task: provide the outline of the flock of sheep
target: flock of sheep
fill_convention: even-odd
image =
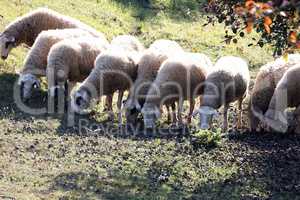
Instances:
[[[55,103],[57,96],[71,96],[71,109],[77,112],[82,112],[90,108],[94,100],[98,101],[102,95],[106,96],[106,109],[112,112],[112,102],[114,93],[118,92],[117,106],[118,110],[118,121],[122,123],[122,113],[124,109],[127,123],[135,123],[141,113],[146,128],[154,128],[157,120],[161,114],[163,105],[167,108],[168,120],[179,124],[183,123],[182,115],[184,100],[189,101],[189,110],[187,122],[191,122],[192,116],[200,116],[200,129],[207,129],[211,127],[213,118],[218,114],[218,109],[224,105],[223,126],[224,132],[228,127],[227,113],[230,103],[237,102],[238,110],[236,128],[242,128],[242,102],[248,94],[250,78],[247,62],[241,58],[230,56],[221,57],[214,65],[205,54],[186,52],[178,43],[168,40],[156,40],[146,49],[134,36],[126,35],[117,36],[109,43],[103,34],[89,26],[79,21],[45,8],[40,8],[18,18],[7,26],[0,36],[1,59],[6,59],[12,49],[21,44],[25,44],[31,47],[20,73],[18,82],[23,100],[30,99],[33,91],[41,87],[39,78],[46,76],[48,87],[48,102]],[[253,131],[257,131],[262,128],[268,129],[274,125],[285,126],[284,113],[287,107],[296,107],[294,118],[298,119],[300,100],[300,92],[300,83],[296,80],[300,75],[300,54],[291,54],[288,60],[280,58],[262,67],[258,73],[250,99],[248,108],[249,128]],[[124,91],[129,91],[128,98],[123,101]],[[194,109],[197,97],[200,103],[199,108]],[[80,87],[72,89],[77,82],[81,82]]]

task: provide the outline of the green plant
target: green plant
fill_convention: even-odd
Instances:
[[[191,134],[191,144],[192,144],[194,148],[202,148],[200,147],[209,148],[213,148],[218,146],[221,142],[221,132],[219,129],[215,132],[207,130],[198,130]]]

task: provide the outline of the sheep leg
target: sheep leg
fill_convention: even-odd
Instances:
[[[76,84],[76,82],[67,82],[65,89],[66,93],[66,96],[69,97],[70,97],[71,92],[75,86]]]
[[[123,125],[122,124],[122,101],[124,93],[124,91],[119,91],[118,96],[117,102],[118,114],[118,118],[119,126]]]
[[[241,128],[242,124],[242,106],[243,98],[242,98],[238,100],[238,111],[239,109],[238,114],[238,118],[236,127],[237,129],[241,129],[242,127]]]
[[[175,102],[171,104],[172,112],[172,114],[173,120],[172,120],[175,125],[177,121],[176,118],[176,106]]]
[[[113,95],[107,95],[106,98],[106,107],[109,115],[108,120],[113,121],[114,119],[114,113],[113,115],[112,107]]]
[[[66,87],[68,87],[67,81],[61,81],[63,82],[58,82],[57,85],[58,86],[57,93],[57,97],[56,95],[57,101],[57,113],[61,115],[64,113],[66,106]]]
[[[183,101],[181,98],[178,103],[178,111],[177,115],[178,117],[178,121],[179,125],[182,125],[182,114],[181,116],[183,109]]]
[[[168,105],[165,106],[167,110],[167,121],[168,123],[171,122],[172,118],[172,114],[170,108],[170,106]]]
[[[190,107],[187,121],[189,125],[191,122],[192,116],[195,104],[195,100],[194,99],[190,99]]]
[[[251,109],[253,109],[251,105],[251,101],[250,101],[248,109],[248,118],[249,128],[251,132],[259,132],[261,126],[259,126],[260,121],[258,117],[256,117],[253,110]]]
[[[227,131],[228,127],[228,111],[229,105],[225,104],[224,106],[223,121],[223,130],[224,132]]]

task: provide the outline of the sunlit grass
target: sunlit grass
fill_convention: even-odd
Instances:
[[[249,175],[258,166],[251,161],[241,162],[238,153],[243,150],[246,157],[253,154],[259,159],[260,149],[248,145],[246,149],[242,149],[246,144],[239,142],[233,142],[224,140],[219,133],[197,131],[188,135],[180,137],[136,137],[113,136],[106,133],[94,133],[78,134],[77,129],[65,129],[60,119],[47,116],[28,116],[16,109],[12,100],[13,84],[16,80],[15,71],[21,68],[28,49],[24,47],[20,47],[12,51],[7,61],[0,60],[0,101],[1,105],[0,126],[0,194],[8,198],[23,199],[154,199],[221,199],[239,199],[244,196],[270,197],[266,186],[271,183],[268,176],[264,179],[254,179]],[[119,34],[134,34],[147,46],[157,39],[161,38],[175,40],[188,51],[205,53],[214,61],[218,58],[225,55],[236,55],[248,59],[253,75],[257,68],[272,59],[271,48],[247,47],[253,41],[250,36],[236,44],[224,45],[224,28],[222,24],[203,26],[206,20],[205,14],[199,8],[202,2],[186,0],[153,0],[150,5],[140,5],[142,1],[132,0],[128,1],[124,0],[0,0],[0,7],[0,31],[12,20],[38,7],[48,7],[64,14],[77,18],[102,32],[110,39]],[[99,105],[95,108],[96,114],[87,122],[99,124],[107,119],[107,113],[103,113],[103,106]],[[118,123],[114,122],[111,127],[116,128]]]

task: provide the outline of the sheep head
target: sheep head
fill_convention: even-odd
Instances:
[[[3,60],[7,59],[7,58],[9,54],[13,47],[14,48],[16,45],[16,41],[15,37],[11,36],[8,36],[4,33],[3,32],[0,36],[0,45],[1,57]]]
[[[144,124],[145,128],[153,128],[155,127],[155,123],[160,116],[161,113],[160,112],[159,108],[158,108],[154,105],[150,105],[146,103],[141,111],[142,114],[144,119]]]
[[[218,114],[218,113],[214,108],[207,106],[201,106],[200,108],[193,113],[193,117],[194,116],[198,114],[199,114],[200,118],[200,129],[209,129],[213,118],[217,116]]]
[[[125,112],[127,123],[134,124],[136,121],[141,110],[141,107],[137,100],[127,99],[127,100],[123,102],[123,107],[125,110]]]
[[[272,109],[269,108],[265,114],[262,123],[263,121],[263,126],[264,126],[266,130],[270,131],[270,130],[283,133],[287,131],[288,127],[287,114],[286,112],[283,112]]]
[[[18,85],[20,86],[21,92],[21,97],[25,100],[29,100],[27,99],[31,98],[32,94],[34,90],[39,90],[41,87],[40,83],[38,79],[35,75],[29,74],[24,74],[26,75],[21,75],[18,81]]]
[[[80,88],[79,90],[75,92],[72,96],[71,103],[72,109],[76,112],[80,113],[84,113],[86,109],[88,109],[90,107],[92,96],[91,98],[91,93],[85,88]]]

